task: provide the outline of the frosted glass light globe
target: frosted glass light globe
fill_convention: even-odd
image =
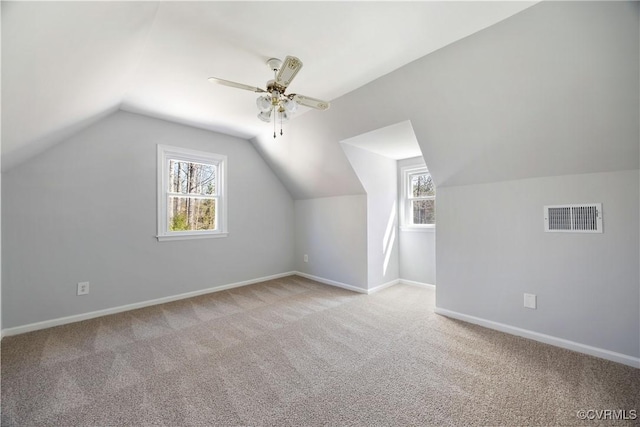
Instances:
[[[269,109],[268,111],[264,111],[259,113],[257,116],[259,119],[265,122],[269,123],[271,120],[271,112]]]
[[[265,95],[258,97],[256,101],[256,104],[258,108],[261,112],[270,112],[272,108],[271,99],[271,98]]]
[[[288,113],[294,113],[297,109],[297,104],[294,100],[288,99],[284,101],[284,107]]]

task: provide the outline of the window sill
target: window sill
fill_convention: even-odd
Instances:
[[[423,227],[417,226],[401,226],[399,231],[406,232],[428,232],[432,233],[435,232],[436,228],[435,226],[421,226]]]
[[[164,235],[155,236],[160,241],[185,240],[203,239],[214,238],[224,238],[228,236],[228,232],[221,232],[217,233],[210,233],[188,234]]]

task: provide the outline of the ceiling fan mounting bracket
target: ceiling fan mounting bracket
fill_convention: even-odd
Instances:
[[[282,65],[282,61],[280,59],[274,58],[270,58],[267,62],[267,64],[272,71],[279,71]]]

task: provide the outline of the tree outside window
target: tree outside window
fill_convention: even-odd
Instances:
[[[216,165],[195,163],[169,159],[169,180],[168,197],[169,231],[183,231],[216,230],[216,179],[217,169]]]
[[[158,146],[158,239],[162,240],[226,236],[225,199],[225,169],[226,157],[216,154],[184,149],[176,147]]]
[[[432,177],[425,167],[406,169],[404,172],[405,194],[404,212],[404,227],[431,227],[435,226],[436,215],[435,204],[435,186]]]

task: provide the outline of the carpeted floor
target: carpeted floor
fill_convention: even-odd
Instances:
[[[368,297],[293,276],[282,279],[3,339],[2,344],[2,426],[90,426],[331,425],[462,425],[639,425],[639,420],[584,421],[575,416],[578,410],[625,410],[628,419],[636,410],[640,416],[640,370],[434,315],[434,291],[399,284]]]

